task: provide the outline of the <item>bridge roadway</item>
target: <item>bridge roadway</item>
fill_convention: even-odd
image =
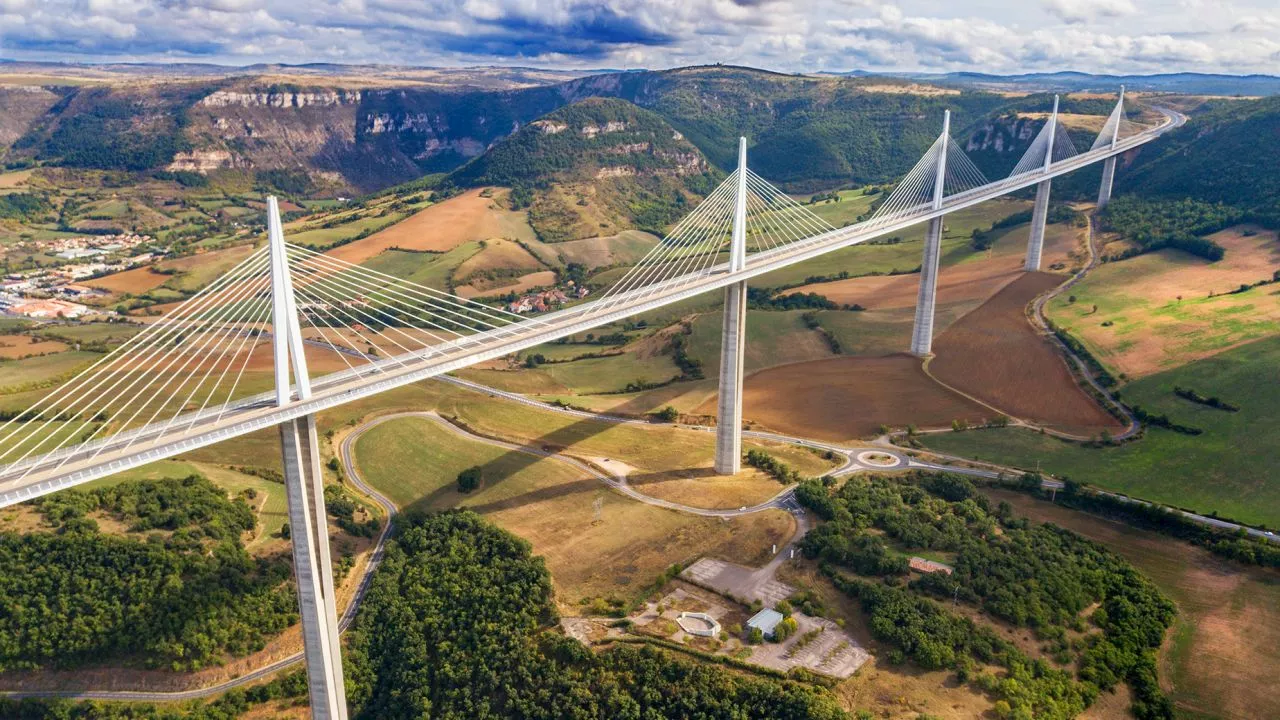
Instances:
[[[312,414],[365,397],[598,327],[805,261],[842,248],[875,239],[1076,170],[1143,145],[1185,122],[1185,115],[1158,107],[1165,119],[1161,124],[1111,145],[1083,153],[1053,165],[1048,171],[1028,172],[945,198],[940,208],[924,206],[896,215],[829,231],[788,245],[749,255],[743,270],[730,273],[726,263],[615,296],[484,332],[422,351],[391,357],[369,365],[313,379],[313,396],[276,407],[268,394],[251,397],[226,412],[206,411],[179,418],[176,422],[146,426],[0,468],[0,508]],[[185,428],[178,439],[167,432],[175,426]]]

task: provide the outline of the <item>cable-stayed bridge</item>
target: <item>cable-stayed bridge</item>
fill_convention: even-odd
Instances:
[[[1124,117],[1123,93],[1094,144],[1083,152],[1075,147],[1054,111],[1009,177],[989,182],[949,135],[949,113],[937,140],[864,222],[836,229],[747,168],[745,138],[740,143],[738,168],[639,262],[601,296],[555,312],[525,317],[286,243],[275,198],[268,200],[268,241],[228,272],[82,372],[0,426],[0,508],[271,426],[280,429],[313,714],[318,718],[346,718],[315,417],[317,412],[632,316],[713,290],[725,288],[716,462],[718,473],[740,470],[746,284],[749,278],[928,222],[911,351],[922,356],[930,352],[943,219],[948,213],[1031,186],[1037,186],[1026,269],[1038,270],[1052,178],[1100,161],[1105,164],[1098,205],[1109,201],[1116,157],[1181,124],[1184,118],[1168,110],[1158,125],[1143,128]]]

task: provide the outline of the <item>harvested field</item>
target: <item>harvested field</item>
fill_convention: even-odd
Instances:
[[[59,352],[66,350],[68,346],[61,342],[50,340],[40,340],[34,343],[32,337],[21,335],[0,335],[0,358],[7,359],[18,359],[33,356]]]
[[[122,293],[141,294],[156,288],[170,280],[172,276],[155,272],[149,267],[140,267],[86,281],[86,285],[113,293]]]
[[[903,353],[879,357],[842,357],[791,364],[764,370],[746,377],[744,389],[744,416],[747,420],[784,433],[835,441],[842,441],[878,434],[879,425],[932,427],[947,426],[955,419],[977,422],[993,414],[988,409],[940,386],[925,374],[918,359]],[[716,408],[714,397],[699,407],[698,412],[714,416]]]
[[[1062,277],[1046,273],[1026,273],[975,310],[959,319],[936,338],[934,345],[935,358],[929,363],[929,371],[942,382],[963,392],[982,399],[1014,417],[1031,420],[1081,434],[1092,434],[1100,428],[1116,429],[1121,425],[1079,387],[1059,354],[1033,327],[1025,315],[1025,307],[1035,297],[1062,282]]]
[[[500,239],[490,239],[482,241],[483,249],[459,265],[454,276],[460,279],[469,279],[473,274],[512,269],[527,269],[531,271],[541,271],[545,266],[517,243]]]
[[[446,252],[468,241],[502,237],[525,240],[535,239],[524,212],[510,211],[505,208],[505,191],[494,192],[492,197],[483,197],[481,189],[476,189],[435,204],[386,229],[367,237],[333,249],[328,254],[350,263],[360,264],[389,248],[396,247],[408,250]]]
[[[455,293],[464,298],[471,298],[483,296],[502,295],[509,293],[523,293],[538,288],[548,287],[555,284],[556,272],[549,270],[526,274],[520,277],[513,284],[493,285],[486,283],[475,282],[455,287]]]
[[[635,264],[655,246],[659,239],[654,235],[642,231],[628,230],[613,236],[601,237],[557,243],[542,246],[564,263],[576,262],[594,268],[622,264]]]

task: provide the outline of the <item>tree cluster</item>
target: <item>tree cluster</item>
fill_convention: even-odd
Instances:
[[[957,659],[966,655],[985,662],[1001,654],[1011,672],[1023,661],[1011,658],[1009,648],[985,642],[976,648],[957,638],[981,638],[920,596],[963,602],[1004,621],[1034,630],[1058,663],[1074,663],[1080,683],[1072,696],[1087,706],[1099,689],[1108,689],[1123,681],[1134,691],[1134,712],[1144,718],[1171,717],[1169,707],[1156,682],[1155,652],[1174,616],[1174,605],[1123,559],[1074,533],[1049,524],[1035,525],[1014,516],[1007,503],[995,508],[962,475],[914,473],[900,478],[879,477],[853,478],[833,494],[815,480],[804,483],[797,497],[828,522],[806,535],[801,548],[807,555],[864,576],[879,576],[899,586],[904,568],[892,560],[887,541],[910,551],[941,551],[955,554],[953,573],[923,573],[908,585],[919,596],[866,583],[850,587],[872,614],[872,631],[927,668],[964,667]],[[1101,631],[1069,639],[1067,632],[1086,633],[1085,611],[1097,604],[1102,609],[1090,618]],[[1031,676],[1047,681],[1055,694],[1064,687],[1055,674],[1036,671]],[[1056,716],[1046,706],[1047,696],[1030,701],[1036,717]]]
[[[641,720],[667,717],[844,719],[845,715],[827,692],[793,682],[754,678],[711,665],[680,659],[658,648],[618,645],[598,653],[545,628],[556,620],[551,580],[541,559],[531,556],[528,544],[465,510],[405,519],[404,528],[389,544],[353,631],[348,659],[348,693],[354,718],[386,719],[431,717],[442,720],[509,718],[560,720]]]

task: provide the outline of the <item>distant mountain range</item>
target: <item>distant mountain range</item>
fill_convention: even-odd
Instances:
[[[1201,95],[1256,96],[1280,94],[1280,76],[1255,74],[1245,76],[1197,73],[1176,73],[1141,75],[1104,75],[1069,71],[1010,75],[998,75],[970,72],[937,73],[877,72],[855,70],[842,73],[822,73],[826,74],[859,77],[892,77],[936,84],[988,89],[1015,89],[1045,91],[1113,91],[1121,84],[1132,90],[1181,93]]]

